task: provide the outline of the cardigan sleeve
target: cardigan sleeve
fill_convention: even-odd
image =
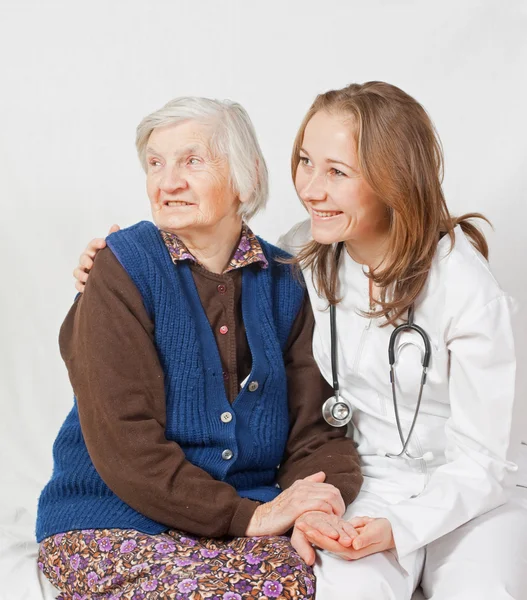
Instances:
[[[312,339],[314,327],[314,315],[306,292],[303,305],[293,325],[284,355],[288,384],[290,427],[285,456],[279,471],[278,482],[283,489],[287,488],[295,481],[320,471],[326,472],[326,481],[339,489],[345,503],[350,504],[358,494],[362,483],[362,477],[359,459],[353,440],[346,436],[346,427],[335,428],[326,423],[322,415],[322,405],[333,393],[332,389],[321,375],[312,353]]]
[[[239,496],[235,488],[224,482],[216,480],[203,470],[187,461],[179,445],[165,437],[166,412],[165,405],[164,376],[154,343],[154,327],[144,308],[141,295],[110,249],[99,251],[84,293],[72,306],[61,328],[59,340],[61,352],[77,399],[81,428],[91,460],[102,479],[119,498],[144,515],[169,527],[208,537],[243,536],[250,520],[259,503]]]

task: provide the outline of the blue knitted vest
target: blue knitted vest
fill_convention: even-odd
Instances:
[[[141,293],[145,307],[155,326],[155,344],[164,370],[167,418],[166,437],[182,446],[188,460],[214,477],[235,487],[241,496],[265,502],[274,498],[280,491],[276,486],[276,470],[283,456],[289,428],[287,390],[283,351],[303,299],[303,289],[287,265],[277,263],[274,259],[287,256],[283,251],[259,239],[269,263],[268,270],[254,264],[242,269],[242,312],[252,359],[250,382],[258,382],[257,389],[245,385],[231,406],[225,394],[220,357],[212,330],[202,307],[190,268],[185,261],[174,265],[158,230],[150,222],[142,222],[108,237],[108,245]],[[36,531],[38,541],[57,533],[79,529],[106,528],[129,528],[156,535],[168,527],[144,516],[119,499],[102,481],[89,457],[80,426],[76,400],[74,405],[59,432],[53,448],[54,468],[51,479],[40,495]],[[219,415],[228,410],[234,417],[229,423],[223,423]],[[229,449],[233,455],[230,460],[222,459],[222,451]]]

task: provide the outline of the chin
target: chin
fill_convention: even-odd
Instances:
[[[327,231],[322,230],[317,227],[312,225],[311,230],[312,237],[314,241],[324,245],[330,245],[342,241],[341,236],[339,236],[337,232]]]

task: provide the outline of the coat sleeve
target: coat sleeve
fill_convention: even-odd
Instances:
[[[446,424],[447,443],[445,457],[447,462],[435,470],[423,492],[419,496],[405,500],[388,507],[384,515],[392,524],[397,553],[402,557],[428,544],[474,518],[505,503],[508,497],[507,476],[516,466],[507,460],[510,442],[513,410],[516,366],[509,297],[503,295],[492,300],[473,314],[460,318],[448,341],[450,361],[449,392],[452,413]]]
[[[82,432],[93,464],[106,485],[122,500],[140,513],[169,527],[208,537],[243,536],[258,503],[241,497],[233,487],[212,477],[206,472],[187,461],[181,446],[165,437],[166,407],[163,372],[154,343],[154,328],[144,308],[141,295],[110,249],[106,248],[98,254],[84,293],[73,305],[62,326],[59,340],[61,350],[77,400]]]
[[[313,356],[312,345],[314,318],[309,299],[306,293],[303,305],[294,323],[284,355],[284,359],[288,382],[288,394],[290,427],[285,456],[278,473],[278,482],[283,489],[287,488],[295,481],[323,470],[326,474],[325,482],[333,485],[339,489],[346,505],[351,503],[359,492],[362,482],[362,477],[359,459],[353,440],[346,436],[346,427],[335,428],[326,423],[322,415],[322,406],[325,400],[333,394],[333,390],[323,378]]]

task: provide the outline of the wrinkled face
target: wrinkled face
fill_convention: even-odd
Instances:
[[[160,229],[178,234],[191,235],[221,226],[238,226],[240,219],[237,214],[239,201],[230,184],[228,163],[226,158],[213,156],[210,150],[209,141],[212,131],[209,125],[195,121],[185,121],[177,124],[155,128],[149,136],[146,153],[147,175],[147,191],[151,204],[153,220]]]
[[[389,225],[387,209],[360,174],[352,124],[349,117],[320,110],[310,120],[305,129],[298,167],[295,178],[295,185],[297,192],[310,214],[313,239],[323,244],[329,244],[341,241],[360,243],[385,233]]]

